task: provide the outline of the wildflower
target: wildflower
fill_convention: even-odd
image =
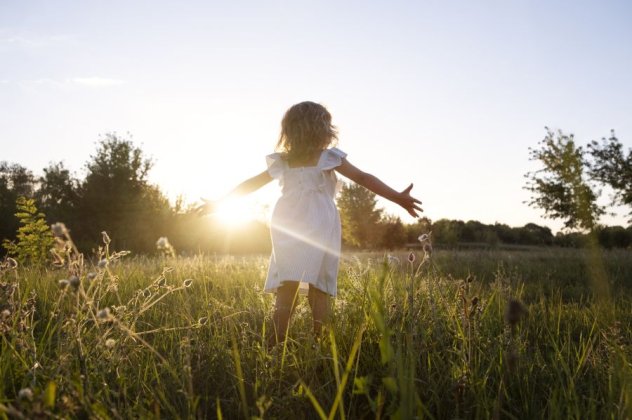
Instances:
[[[408,260],[410,263],[414,263],[416,257],[414,253],[415,252],[411,252],[408,256]]]
[[[148,289],[144,289],[142,295],[143,293],[143,297],[148,298],[152,297],[151,296],[151,291]]]
[[[31,389],[27,387],[27,388],[20,389],[18,393],[18,398],[21,399],[32,400],[33,396],[33,393]]]
[[[110,338],[105,341],[105,345],[108,349],[112,349],[116,344],[116,340]]]
[[[186,279],[185,281],[184,279],[183,286],[187,288],[191,286],[193,282],[193,280],[191,279]]]
[[[466,283],[470,283],[474,280],[474,276],[473,276],[470,274],[469,273],[465,280]]]
[[[169,244],[168,238],[166,237],[161,237],[157,240],[156,245],[157,249],[161,249],[166,248]]]
[[[97,314],[97,318],[101,320],[108,320],[110,317],[110,310],[107,306],[106,308],[99,310]]]
[[[391,265],[399,265],[400,263],[399,257],[398,259],[397,257],[390,255],[388,255],[387,258],[388,264]]]
[[[106,259],[101,259],[98,263],[98,267],[101,268],[105,268],[108,264],[108,260]]]
[[[11,311],[7,309],[6,309],[1,312],[2,318],[3,319],[9,318],[11,315]]]
[[[166,285],[166,279],[163,277],[158,280],[157,285],[160,287],[162,287]]]
[[[7,269],[16,269],[18,266],[18,262],[14,259],[10,257],[7,257],[6,259],[6,263]]]
[[[59,222],[52,225],[51,226],[51,230],[53,234],[53,236],[58,238],[62,238],[66,235],[67,229],[64,223]]]
[[[97,274],[93,272],[91,272],[87,274],[87,280],[90,281],[94,280],[94,277],[95,279]]]
[[[70,283],[69,280],[65,279],[63,279],[58,281],[59,288],[62,289],[66,288]]]
[[[198,324],[201,325],[205,325],[208,321],[208,317],[201,317],[200,319],[199,317]]]
[[[430,237],[429,234],[423,234],[418,237],[419,242],[423,243],[424,242],[428,240],[429,240]]]
[[[107,245],[110,244],[111,240],[106,231],[102,231],[102,238],[103,242]]]
[[[527,312],[526,308],[524,306],[519,300],[511,299],[508,304],[505,314],[505,319],[507,323],[513,327],[517,324],[520,320]]]
[[[78,289],[78,288],[80,284],[80,280],[78,276],[73,276],[69,279],[69,283],[74,289]]]

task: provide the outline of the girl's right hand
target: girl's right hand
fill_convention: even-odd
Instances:
[[[216,208],[216,205],[214,201],[210,201],[203,198],[200,199],[204,202],[202,204],[195,208],[195,212],[198,216],[202,216],[214,212]]]

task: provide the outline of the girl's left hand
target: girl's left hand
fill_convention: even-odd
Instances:
[[[397,204],[404,208],[410,215],[418,219],[421,216],[416,212],[423,212],[423,209],[419,205],[423,203],[409,194],[413,186],[412,182],[407,188],[399,193],[399,196],[396,200]]]

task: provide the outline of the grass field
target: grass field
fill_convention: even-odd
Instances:
[[[405,251],[389,259],[382,254],[349,254],[341,261],[338,296],[333,302],[332,326],[320,342],[311,337],[311,318],[306,299],[301,299],[287,342],[270,350],[263,346],[269,331],[274,296],[262,293],[268,258],[207,256],[184,258],[137,258],[107,254],[99,265],[85,263],[78,278],[71,278],[65,269],[5,268],[1,275],[0,302],[0,416],[31,418],[41,416],[112,418],[241,418],[245,417],[368,418],[632,418],[632,252],[624,251],[596,252],[556,249],[524,251],[439,251],[428,261],[418,254],[411,264]]]

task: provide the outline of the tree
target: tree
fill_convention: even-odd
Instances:
[[[456,246],[462,239],[462,233],[465,225],[464,221],[456,220],[441,219],[433,223],[432,228],[433,237],[437,244],[452,246]]]
[[[604,213],[603,208],[596,203],[597,195],[586,179],[584,168],[586,164],[582,147],[576,146],[573,135],[566,135],[560,131],[554,132],[547,128],[546,138],[539,142],[538,147],[529,149],[530,160],[536,161],[544,165],[541,169],[525,174],[528,180],[525,188],[533,194],[529,205],[544,210],[546,217],[563,220],[566,228],[572,229],[579,228],[592,230],[600,215]]]
[[[10,164],[6,162],[0,162],[0,239],[14,239],[19,225],[19,220],[14,216],[17,211],[16,204],[17,199],[21,196],[31,198],[35,188],[35,179],[31,171],[24,167],[18,164]]]
[[[54,244],[53,236],[43,213],[38,212],[34,200],[21,196],[16,199],[16,205],[17,211],[16,216],[19,220],[21,225],[18,230],[17,237],[17,243],[5,239],[2,246],[8,251],[9,255],[15,257],[17,261],[21,263],[43,264],[48,259],[50,250]]]
[[[622,145],[616,137],[612,130],[609,139],[603,138],[600,143],[594,140],[587,146],[592,159],[589,163],[589,174],[595,180],[603,184],[610,186],[614,192],[612,205],[623,205],[632,206],[632,150],[628,149],[627,155],[624,153]],[[629,215],[632,216],[632,209]]]
[[[388,214],[387,216],[383,217],[379,224],[381,225],[382,236],[380,245],[387,249],[393,249],[401,247],[406,244],[407,236],[406,230],[400,218]]]
[[[46,168],[44,168],[44,175],[39,178],[39,189],[34,193],[40,208],[47,217],[49,223],[63,222],[68,223],[76,218],[75,210],[78,204],[79,194],[78,196],[79,181],[71,176],[69,170],[65,168],[62,162],[51,164]]]
[[[339,195],[337,202],[340,213],[342,225],[342,236],[346,243],[356,247],[365,248],[375,244],[378,237],[378,222],[380,221],[382,210],[376,208],[377,201],[376,194],[357,184],[344,184]]]
[[[135,146],[131,141],[110,133],[100,140],[96,153],[86,165],[87,174],[79,189],[79,199],[76,220],[68,221],[68,225],[80,232],[79,244],[97,244],[101,231],[108,231],[116,248],[137,251],[151,251],[158,237],[165,236],[164,231],[167,227],[167,219],[171,214],[169,204],[158,188],[148,183],[147,176],[152,166],[151,160],[144,157],[141,149]]]

